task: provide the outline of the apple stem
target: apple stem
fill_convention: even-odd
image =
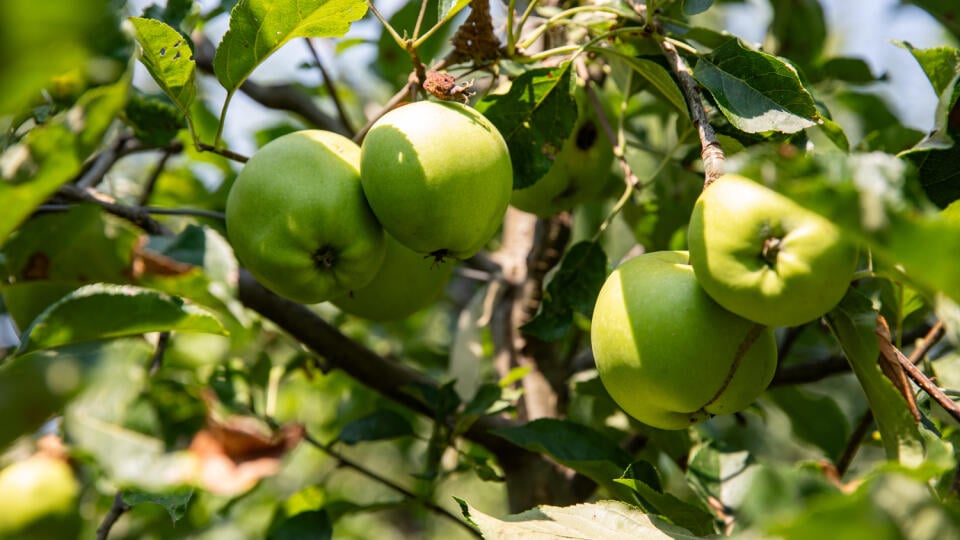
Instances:
[[[782,239],[777,237],[769,237],[764,240],[763,247],[761,253],[762,257],[768,264],[773,265],[776,263],[782,243]]]

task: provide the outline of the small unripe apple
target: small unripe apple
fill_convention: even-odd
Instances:
[[[816,319],[837,305],[847,290],[857,266],[858,247],[844,237],[841,230],[827,219],[801,206],[785,196],[742,176],[724,175],[705,189],[698,199],[691,216],[688,232],[690,259],[700,283],[709,295],[728,310],[759,323],[772,326],[795,326]]]
[[[547,217],[562,211],[571,209],[581,203],[599,197],[609,184],[610,168],[614,157],[611,143],[603,131],[594,107],[590,103],[585,89],[578,87],[575,93],[579,114],[570,136],[563,144],[548,172],[531,186],[513,191],[511,204],[518,209],[543,217]]]
[[[371,208],[387,232],[407,247],[419,253],[432,255],[441,260],[446,257],[466,258],[480,250],[498,230],[508,205],[513,183],[513,173],[508,149],[502,136],[486,118],[472,108],[458,103],[421,101],[391,110],[374,123],[362,142],[361,169],[363,189]]]
[[[643,423],[663,429],[683,429],[715,415],[732,413],[746,408],[762,393],[771,381],[776,365],[777,354],[776,343],[771,329],[731,313],[712,300],[699,285],[686,252],[667,251],[648,253],[632,258],[613,271],[604,284],[596,302],[591,325],[591,343],[602,384],[624,411]]]
[[[432,304],[442,292],[454,268],[454,263],[450,261],[443,262],[437,261],[431,256],[415,252],[404,246],[387,233],[386,238],[386,255],[378,273],[368,285],[332,300],[332,303],[345,312],[365,319],[381,321],[402,319]]]
[[[70,466],[62,459],[38,454],[12,464],[0,471],[0,538],[20,538],[34,540],[54,540],[68,538],[77,538],[81,524],[77,504],[79,492],[79,485]]]
[[[361,187],[359,171],[360,148],[342,135],[320,130],[304,130],[282,136],[266,144],[249,159],[233,184],[226,204],[226,226],[229,239],[239,260],[260,282],[277,294],[301,303],[318,303],[364,286],[376,275],[385,252],[382,228],[368,206]]]

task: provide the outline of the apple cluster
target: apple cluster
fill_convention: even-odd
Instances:
[[[508,205],[513,185],[512,167],[506,143],[495,127],[477,111],[459,103],[420,101],[391,110],[373,124],[360,146],[340,135],[322,130],[304,130],[284,135],[263,146],[248,160],[232,187],[226,205],[227,234],[240,262],[264,285],[278,295],[303,303],[332,302],[344,311],[370,319],[399,319],[435,301],[452,271],[450,260],[473,256],[496,232]]]
[[[614,400],[630,415],[649,425],[664,429],[683,429],[716,415],[736,412],[749,406],[768,386],[776,369],[777,349],[772,327],[798,325],[814,320],[831,309],[843,298],[857,266],[858,248],[843,237],[837,226],[773,190],[742,176],[724,175],[703,191],[695,205],[688,228],[688,251],[652,252],[630,259],[613,271],[604,284],[596,302],[591,328],[592,347],[601,381]]]

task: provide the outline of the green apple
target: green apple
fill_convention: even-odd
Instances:
[[[226,225],[228,238],[240,262],[264,285],[277,294],[301,303],[317,303],[365,286],[377,273],[385,252],[383,230],[364,198],[359,176],[360,148],[342,135],[320,130],[304,130],[282,136],[266,144],[249,159],[231,188],[226,205]]]
[[[19,538],[35,540],[49,540],[78,537],[81,523],[77,506],[79,493],[79,485],[69,465],[61,459],[38,454],[12,464],[0,471],[0,538]]]
[[[762,393],[771,381],[776,365],[777,352],[775,339],[771,329],[731,313],[712,300],[699,285],[686,251],[664,251],[644,254],[628,260],[612,272],[603,285],[595,306],[591,326],[591,344],[601,381],[613,399],[630,415],[646,424],[663,429],[683,429],[715,415],[731,413],[744,409]]]
[[[386,255],[378,273],[368,285],[332,300],[332,303],[345,312],[365,319],[381,321],[402,319],[431,304],[440,296],[455,266],[451,261],[444,262],[436,261],[433,257],[412,251],[404,246],[387,233],[386,238]]]
[[[421,101],[391,110],[374,123],[362,142],[361,181],[369,204],[386,231],[407,247],[419,253],[432,255],[439,260],[447,257],[466,258],[480,250],[498,230],[509,202],[513,181],[512,167],[506,143],[496,128],[477,111],[460,103]]]
[[[581,86],[575,91],[579,115],[570,136],[564,143],[556,156],[553,164],[546,174],[530,186],[512,192],[511,204],[519,209],[545,218],[561,211],[568,210],[581,203],[598,197],[604,192],[610,177],[610,168],[614,157],[611,143],[603,131],[595,110]]]
[[[759,323],[772,326],[794,326],[814,320],[834,307],[844,296],[857,266],[858,248],[844,237],[840,229],[828,220],[769,188],[738,175],[724,175],[704,190],[694,207],[688,230],[688,244],[691,262],[702,286],[713,299],[730,311]]]

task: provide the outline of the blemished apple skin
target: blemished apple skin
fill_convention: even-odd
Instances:
[[[699,281],[710,296],[725,308],[746,318],[770,326],[796,326],[816,319],[837,305],[846,292],[857,267],[858,247],[843,237],[842,231],[827,219],[799,205],[785,196],[742,176],[728,174],[721,177],[704,190],[694,207],[688,229],[688,245],[691,261]]]
[[[664,251],[644,254],[630,259],[613,271],[604,284],[596,302],[591,325],[591,344],[601,381],[615,402],[627,413],[643,423],[662,429],[683,429],[716,415],[733,413],[749,406],[768,386],[776,369],[777,353],[776,342],[771,329],[740,317],[724,309],[711,299],[698,284],[687,253],[680,251]]]
[[[391,110],[374,123],[362,142],[361,175],[363,188],[370,205],[386,231],[411,250],[440,258],[464,259],[478,252],[497,232],[507,208],[513,184],[513,172],[508,148],[501,134],[481,113],[461,103],[420,101]]]
[[[455,265],[453,261],[438,262],[431,257],[415,252],[404,246],[387,234],[386,239],[386,254],[379,271],[370,283],[364,287],[334,299],[332,303],[343,311],[352,315],[374,321],[383,321],[403,319],[434,303],[442,293],[453,271]]]
[[[239,260],[257,279],[276,294],[300,303],[318,303],[364,286],[371,281],[385,256],[384,232],[364,198],[359,176],[360,149],[354,142],[338,134],[319,130],[304,130],[282,136],[270,142],[257,151],[244,166],[231,189],[226,206],[226,221],[228,237]]]

